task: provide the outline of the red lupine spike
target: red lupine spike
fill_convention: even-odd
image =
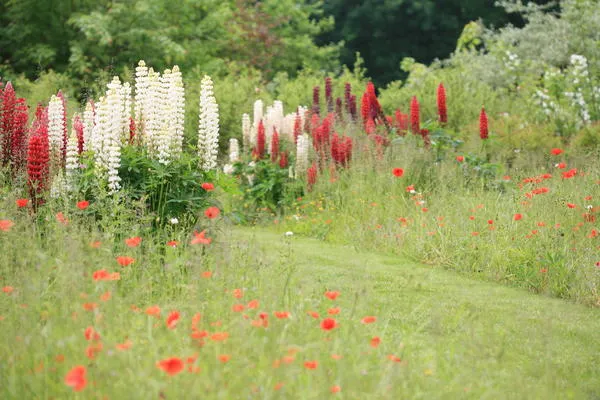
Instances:
[[[320,98],[319,100],[320,94],[320,87],[316,85],[313,89],[313,103],[312,110],[313,114],[319,115],[320,113]]]
[[[302,133],[302,129],[301,124],[302,126],[302,121],[301,117],[299,113],[297,113],[295,118],[293,136],[294,134],[294,143],[297,144],[298,137],[303,134]]]
[[[402,136],[406,136],[407,125],[405,120],[403,120],[403,115],[400,110],[401,109],[396,109],[395,114],[395,123],[398,135]]]
[[[350,98],[350,114],[354,123],[355,122],[357,121],[357,109],[356,96],[354,95],[353,94]]]
[[[310,130],[311,134],[313,137],[314,138],[316,134],[316,130],[320,125],[320,119],[319,115],[315,114],[313,114],[310,120]]]
[[[383,113],[381,107],[377,98],[374,84],[372,82],[368,82],[367,87],[367,92],[369,96],[369,103],[370,107],[369,112],[369,117],[373,119],[376,122],[378,118],[380,118]]]
[[[285,151],[280,153],[279,162],[279,167],[283,169],[288,167],[288,155],[287,151]]]
[[[131,146],[134,142],[136,134],[136,124],[134,119],[132,118],[134,117],[130,117],[129,130],[129,143]]]
[[[25,102],[25,99],[19,98],[16,102],[13,124],[13,129],[10,141],[11,154],[10,155],[11,166],[14,172],[21,170],[23,169],[26,158],[26,148],[27,138],[26,134],[28,118],[28,107]]]
[[[256,153],[258,158],[261,159],[264,157],[265,149],[265,143],[266,139],[265,134],[265,129],[262,119],[259,123],[257,133],[257,138]]]
[[[79,115],[76,115],[73,120],[72,129],[75,131],[77,139],[77,144],[78,154],[82,154],[83,153],[84,141],[84,128],[83,123]]]
[[[441,124],[447,124],[447,115],[446,96],[446,92],[443,83],[440,83],[437,90],[437,101],[439,120]]]
[[[334,111],[333,108],[332,86],[332,80],[330,77],[326,77],[325,80],[325,94],[327,106],[328,113],[332,113]]]
[[[340,156],[340,148],[339,137],[337,133],[332,134],[331,147],[331,155],[333,160],[337,163],[341,163]]]
[[[47,126],[39,125],[37,132],[30,136],[28,147],[27,160],[28,185],[30,193],[30,197],[35,208],[43,203],[43,194],[48,187],[49,167],[49,148],[47,132]]]
[[[486,113],[484,107],[482,107],[479,119],[479,123],[480,137],[483,140],[488,139],[489,134],[488,127],[488,118]]]
[[[420,124],[420,118],[419,103],[416,97],[417,96],[413,96],[410,106],[410,119],[411,129],[412,133],[416,135],[421,133]]]
[[[352,95],[351,90],[351,84],[349,83],[345,83],[344,95],[344,99],[346,111],[348,115],[352,115],[351,108],[351,99]]]
[[[317,173],[318,173],[316,164],[314,163],[308,168],[307,173],[307,190],[310,192],[317,181]]]
[[[368,92],[365,92],[362,97],[361,102],[361,114],[363,121],[364,124],[366,125],[369,119],[370,115],[371,106],[370,101],[371,101],[371,97]]]
[[[351,137],[347,137],[345,138],[344,149],[344,160],[343,164],[345,167],[349,167],[349,163],[352,157],[353,142]]]
[[[367,134],[368,135],[373,134],[376,130],[376,126],[374,120],[371,118],[369,118],[365,125],[365,131]]]
[[[271,160],[274,164],[275,163],[279,154],[279,136],[277,131],[275,127],[273,127],[273,132],[271,140]]]
[[[336,100],[335,112],[337,120],[341,122],[342,120],[343,122],[343,106],[342,99],[338,97]]]
[[[311,111],[307,110],[306,109],[304,116],[304,122],[303,131],[306,133],[311,133],[312,131],[311,123],[312,119]]]
[[[13,130],[15,115],[16,97],[14,89],[11,82],[9,81],[3,91],[2,94],[0,113],[1,117],[0,122],[0,148],[3,150],[0,154],[0,160],[3,165],[7,165],[10,160],[10,142]]]

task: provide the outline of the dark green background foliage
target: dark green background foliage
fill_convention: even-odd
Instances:
[[[89,90],[98,91],[97,82],[114,74],[129,75],[138,59],[144,59],[158,71],[177,63],[185,73],[197,69],[213,75],[225,74],[233,63],[256,70],[268,81],[277,72],[286,72],[292,77],[303,67],[319,70],[335,71],[340,63],[352,67],[358,51],[362,54],[369,75],[379,84],[399,78],[402,73],[399,67],[400,60],[407,55],[426,63],[436,58],[445,58],[454,49],[457,38],[467,22],[480,18],[488,25],[502,26],[509,22],[523,23],[519,17],[511,16],[488,0],[330,0],[326,1],[302,0],[188,0],[175,1],[153,0],[109,1],[105,0],[4,0],[0,5],[0,75],[9,78],[21,73],[29,79],[37,79],[41,71],[51,69],[77,79],[78,98],[83,99]]]

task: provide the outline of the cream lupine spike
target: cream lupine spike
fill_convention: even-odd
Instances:
[[[102,144],[108,182],[109,192],[114,193],[120,189],[120,183],[121,179],[118,175],[118,170],[120,166],[122,115],[124,111],[123,99],[121,93],[122,86],[118,77],[114,77],[112,82],[107,86],[108,90],[106,94],[106,103],[110,114],[108,130],[104,133]]]
[[[182,151],[184,134],[185,114],[185,91],[183,83],[182,75],[178,66],[176,64],[172,70],[169,83],[169,95],[168,102],[173,106],[172,125],[173,131],[171,147],[175,158],[179,157]]]
[[[166,165],[170,163],[172,157],[171,150],[172,118],[172,105],[168,102],[169,84],[171,70],[167,69],[160,78],[160,91],[155,97],[155,110],[158,111],[152,115],[158,119],[157,124],[157,129],[153,134],[152,153],[158,160],[162,164]]]
[[[157,142],[161,126],[160,121],[162,108],[160,102],[161,85],[160,74],[149,67],[148,74],[148,91],[144,99],[143,111],[145,112],[145,117],[143,118],[145,126],[143,140],[144,143],[147,147],[149,152],[152,156],[156,155]]]
[[[140,60],[136,68],[135,77],[135,98],[134,102],[136,129],[137,130],[136,135],[140,137],[144,137],[145,117],[145,112],[144,107],[146,103],[146,97],[148,93],[148,87],[149,83],[148,78],[148,69],[145,64],[144,60]]]
[[[62,100],[58,96],[53,95],[50,100],[48,107],[48,133],[49,147],[52,159],[55,163],[60,162],[62,157],[63,137],[65,127],[64,126],[64,109]]]
[[[234,163],[238,161],[239,161],[239,156],[240,152],[239,143],[237,139],[233,138],[229,140],[229,159],[230,163]]]
[[[66,177],[66,190],[69,192],[73,191],[74,187],[74,182],[78,169],[79,171],[78,148],[78,142],[76,134],[74,130],[73,130],[68,140],[66,152],[66,161],[65,165]]]
[[[124,141],[129,141],[129,132],[131,112],[131,107],[132,103],[131,96],[132,90],[130,84],[126,81],[122,86],[120,93],[122,97],[123,106],[122,127],[122,137]]]
[[[258,129],[260,122],[263,118],[264,111],[264,105],[261,99],[255,101],[253,111],[253,119],[251,139],[251,147],[256,146],[256,142]]]
[[[207,171],[214,170],[217,165],[218,146],[219,134],[219,121],[218,106],[213,94],[213,84],[210,76],[204,76],[201,82],[199,109],[198,153],[200,160],[200,166],[202,170]]]
[[[244,151],[249,152],[249,149],[253,146],[251,145],[252,139],[251,140],[252,133],[252,128],[249,114],[245,113],[242,116],[242,132]]]
[[[90,99],[86,104],[85,110],[83,114],[83,140],[84,138],[83,149],[84,151],[91,150],[90,144],[89,144],[91,140],[95,122],[95,115],[94,104]]]
[[[298,174],[304,173],[308,167],[308,159],[310,144],[310,140],[306,134],[298,136],[296,155],[296,178],[298,178]]]

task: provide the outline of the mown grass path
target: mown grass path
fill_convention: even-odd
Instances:
[[[378,313],[386,340],[397,340],[407,371],[405,382],[394,382],[394,386],[402,386],[415,397],[430,398],[547,399],[600,399],[600,310],[537,295],[521,290],[469,279],[436,267],[426,266],[395,257],[357,251],[349,246],[332,245],[311,239],[293,237],[289,240],[297,267],[294,288],[299,295],[324,285],[342,292],[341,304],[350,307],[357,301],[368,304],[368,308]],[[235,232],[236,237],[269,249],[269,254],[284,254],[289,245],[281,235],[258,229],[242,229]]]

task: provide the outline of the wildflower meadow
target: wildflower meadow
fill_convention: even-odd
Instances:
[[[476,23],[466,25],[450,58],[425,65],[407,57],[400,64],[407,78],[378,87],[357,58],[355,67],[312,69],[307,62],[297,75],[273,74],[270,67],[284,69],[286,59],[258,65],[265,75],[232,61],[227,72],[196,67],[189,71],[149,55],[108,76],[100,74],[88,91],[73,91],[81,82],[48,89],[48,76],[32,83],[23,76],[0,81],[0,397],[4,399],[560,399],[595,399],[600,397],[600,61],[597,27],[600,15],[593,1],[566,1],[557,8],[502,1],[507,11],[523,15],[524,26],[485,30]],[[530,46],[558,26],[573,28],[560,47]],[[68,22],[83,29],[90,22],[79,14]],[[263,10],[248,20],[278,16]],[[267,47],[277,48],[279,41],[269,38]],[[238,1],[239,12],[250,5]]]

